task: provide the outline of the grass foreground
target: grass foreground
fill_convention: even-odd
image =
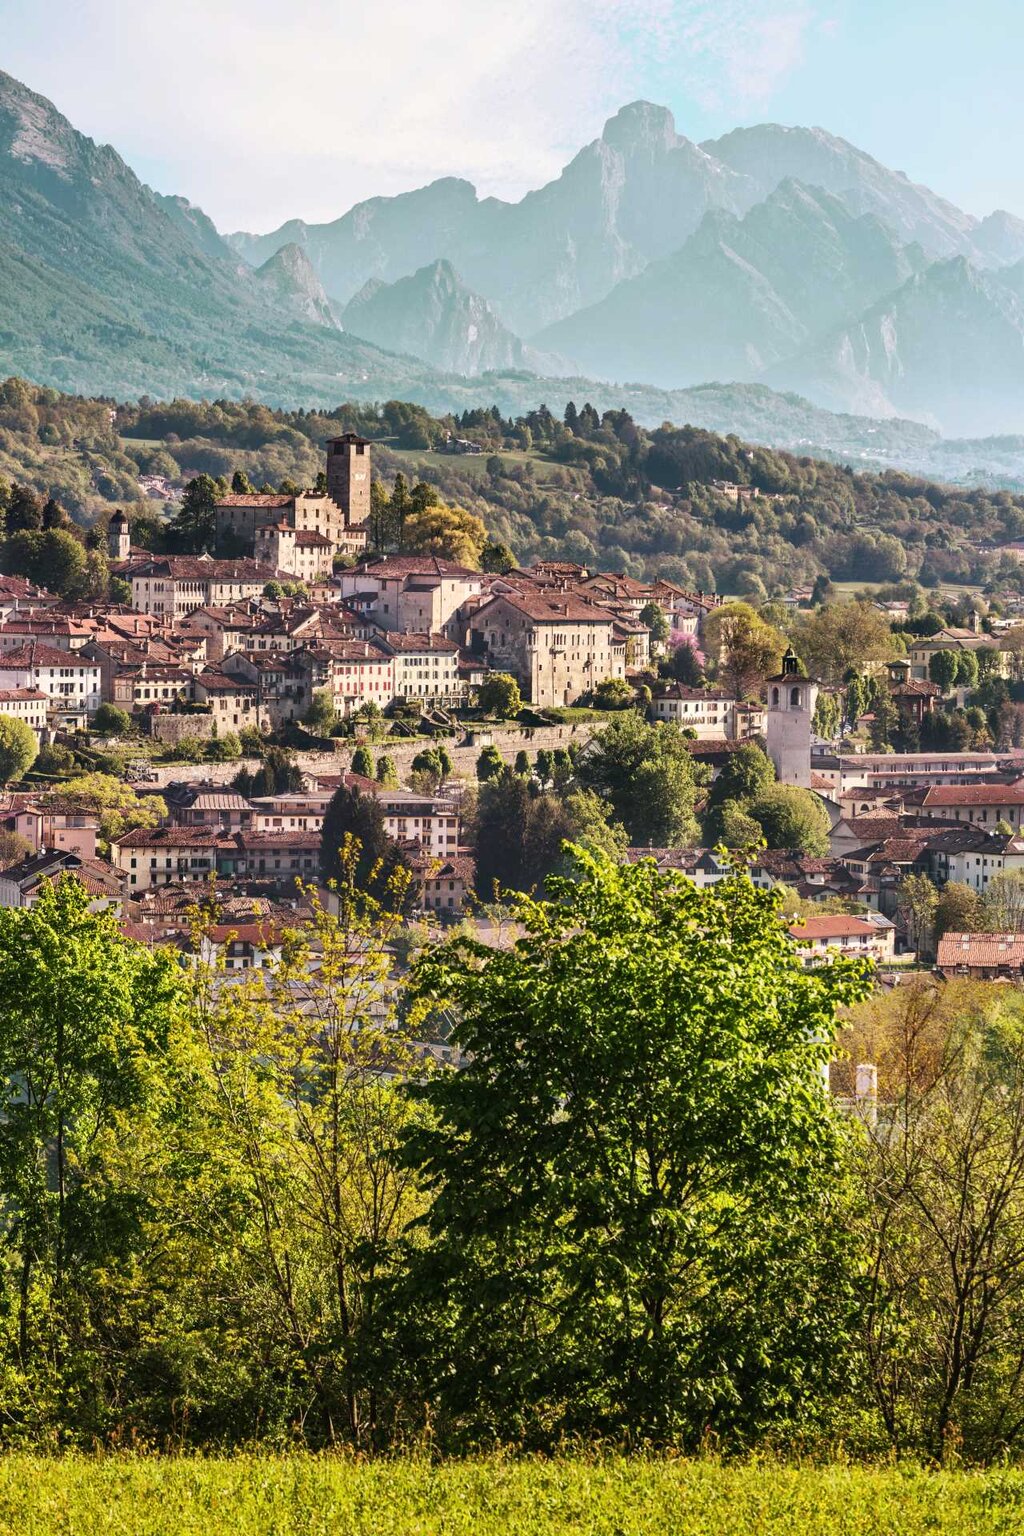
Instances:
[[[485,1458],[436,1464],[417,1458],[359,1462],[340,1457],[296,1455],[212,1458],[72,1457],[58,1459],[16,1454],[0,1459],[0,1531],[5,1536],[165,1536],[420,1536],[685,1536],[912,1536],[951,1533],[990,1536],[1024,1530],[1024,1471],[936,1471],[848,1466],[792,1467],[769,1463],[720,1464],[712,1460],[560,1459],[546,1461]]]

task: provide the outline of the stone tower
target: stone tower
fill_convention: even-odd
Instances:
[[[117,510],[111,518],[108,527],[108,554],[110,559],[116,561],[124,561],[128,559],[130,554],[130,528],[128,519],[122,510]]]
[[[814,681],[801,675],[799,660],[790,647],[784,654],[781,674],[768,679],[766,739],[768,754],[775,768],[777,781],[809,789],[811,778],[811,748],[812,722],[819,688]]]
[[[363,526],[369,517],[371,508],[370,490],[371,480],[371,464],[370,441],[350,432],[327,440],[327,493],[343,511],[346,528]]]

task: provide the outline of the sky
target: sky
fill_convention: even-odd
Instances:
[[[678,131],[698,141],[759,121],[823,126],[980,216],[1000,206],[1024,217],[1024,95],[1018,86],[1024,12],[1019,0],[840,0],[448,0],[432,6],[421,0],[159,0],[0,0],[0,67],[51,99],[80,131],[115,147],[141,177],[160,192],[182,193],[205,209],[221,230],[271,230],[288,218],[331,220],[365,197],[404,191],[444,175],[463,176],[484,194],[513,199],[551,179],[621,105],[642,97],[672,108]]]

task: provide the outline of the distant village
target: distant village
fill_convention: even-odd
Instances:
[[[524,743],[555,749],[588,738],[585,704],[611,687],[634,704],[645,696],[648,719],[678,727],[711,781],[743,744],[763,743],[780,783],[815,791],[829,813],[829,852],[817,858],[785,848],[754,853],[749,869],[756,884],[785,886],[803,906],[791,932],[810,965],[836,952],[870,954],[888,974],[926,962],[946,974],[1019,979],[1024,971],[1024,934],[950,930],[931,944],[906,904],[907,880],[925,875],[938,891],[953,881],[982,897],[997,876],[1024,872],[1024,747],[906,752],[841,751],[814,731],[820,689],[791,651],[754,696],[657,677],[657,659],[682,645],[699,646],[722,598],[559,561],[487,574],[433,555],[367,555],[372,449],[368,440],[348,432],[327,442],[325,494],[226,494],[216,503],[216,550],[196,556],[157,555],[133,545],[128,518],[116,513],[109,526],[110,570],[131,589],[130,604],[68,604],[18,578],[0,578],[0,712],[26,722],[41,743],[90,740],[102,706],[125,712],[138,739],[162,744],[278,741],[323,699],[354,734],[298,755],[302,786],[246,795],[230,784],[238,765],[140,760],[130,765],[130,788],[140,797],[162,795],[160,822],[102,836],[99,817],[61,800],[60,783],[7,792],[0,799],[0,827],[24,840],[24,855],[0,872],[0,906],[30,905],[46,880],[73,870],[99,905],[115,908],[127,933],[147,943],[190,945],[190,911],[202,887],[215,892],[220,916],[205,943],[222,944],[229,969],[267,964],[303,902],[296,883],[318,880],[323,816],[341,783],[377,798],[387,832],[408,851],[417,872],[419,912],[449,922],[479,907],[463,807],[466,772],[454,772],[427,789],[411,767],[425,736],[447,740],[464,771],[487,746],[510,761]],[[887,689],[902,718],[918,726],[950,690],[933,681],[935,654],[987,650],[1001,675],[1013,676],[1018,658],[973,617],[968,625],[912,639],[905,656],[888,663]],[[704,886],[725,878],[734,866],[721,850],[636,847],[626,857],[651,858]],[[514,678],[526,707],[517,722],[487,722],[471,710],[489,677]],[[396,783],[355,771],[346,754],[367,736],[372,721],[397,765]]]

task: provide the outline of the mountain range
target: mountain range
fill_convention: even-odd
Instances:
[[[754,389],[765,432],[818,441],[827,411],[843,416],[825,435],[857,444],[890,418],[897,438],[906,418],[947,434],[978,436],[1024,430],[1024,221],[1002,210],[979,220],[824,130],[761,124],[698,145],[678,134],[668,110],[640,101],[620,110],[554,181],[513,203],[479,196],[469,182],[448,177],[411,192],[366,201],[328,224],[287,223],[271,234],[223,234],[188,198],[151,192],[112,149],[80,135],[49,101],[0,72],[0,370],[84,393],[254,396],[283,406],[396,397],[451,411],[492,401],[508,412],[590,398],[598,408],[624,404],[641,420],[685,419],[712,426],[695,415],[714,380],[747,412],[743,389]],[[848,429],[856,416],[871,416],[876,426]]]

